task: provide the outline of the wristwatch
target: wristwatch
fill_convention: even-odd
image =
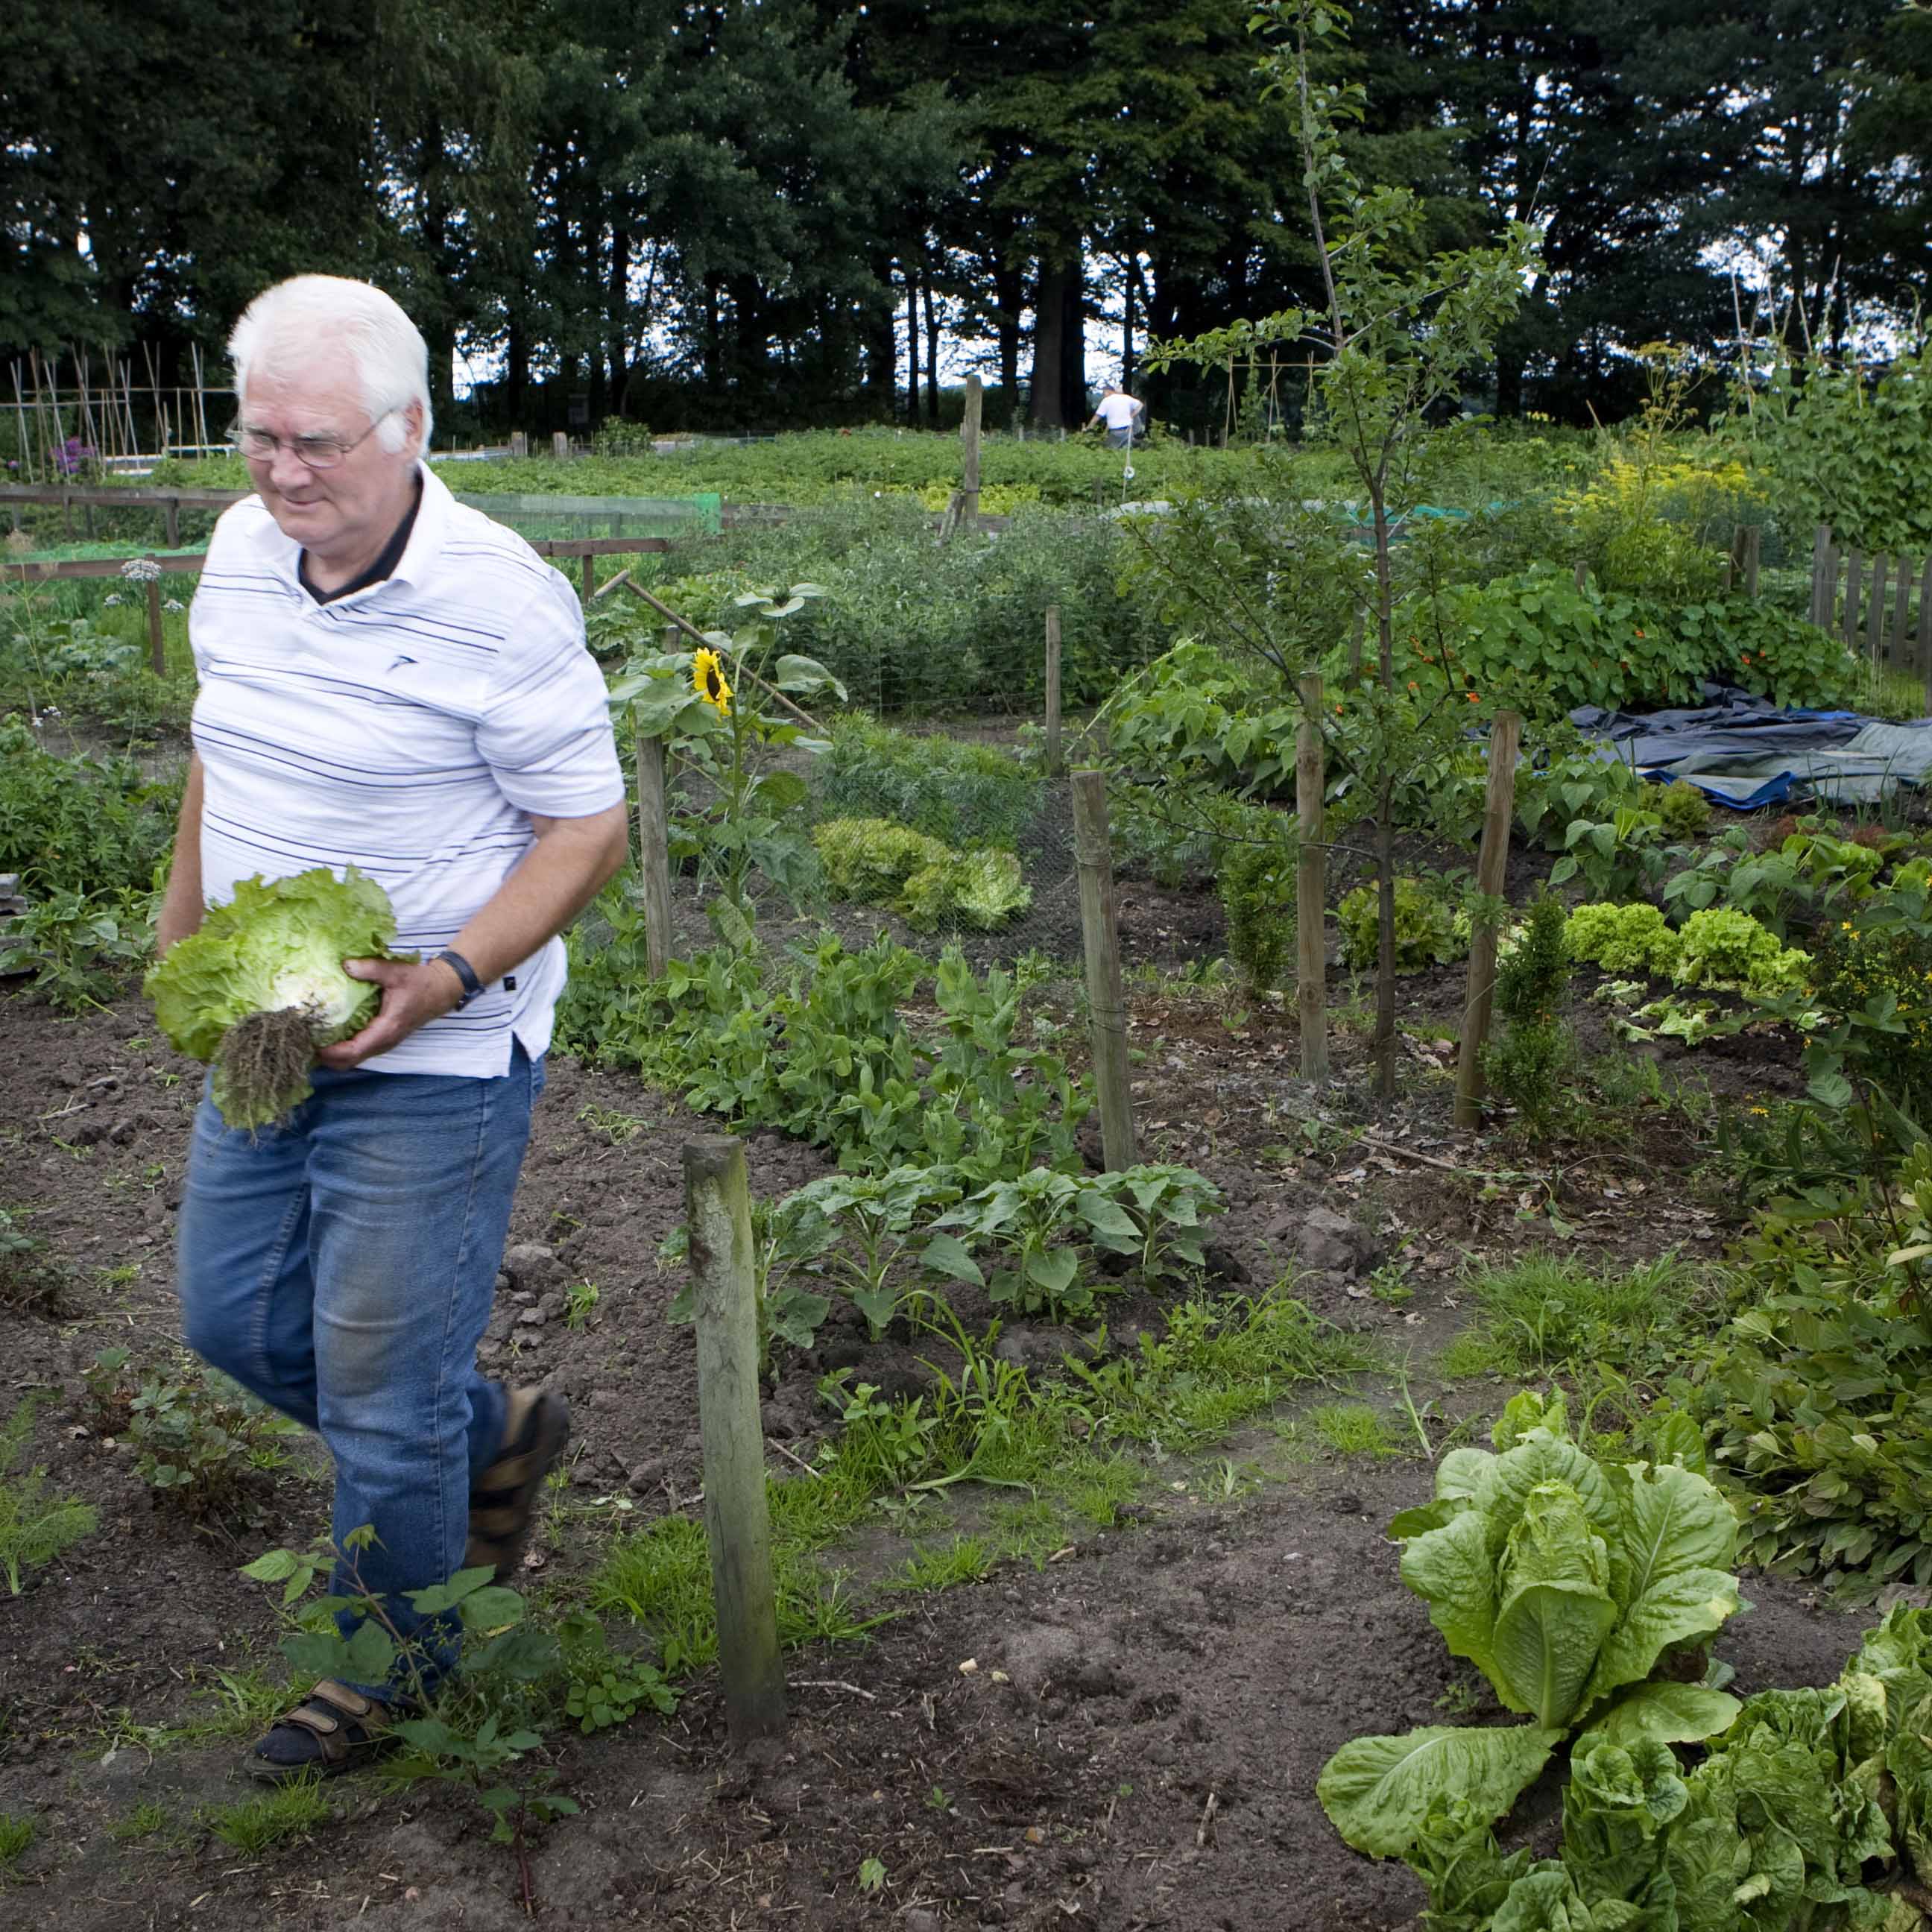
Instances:
[[[460,1011],[482,995],[485,988],[468,959],[453,949],[446,949],[434,956],[435,962],[448,964],[459,979],[464,989],[452,1011]]]

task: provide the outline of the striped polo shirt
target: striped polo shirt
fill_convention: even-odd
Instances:
[[[585,818],[625,800],[602,674],[586,648],[581,610],[571,586],[514,532],[455,502],[445,484],[424,466],[420,506],[401,560],[388,578],[333,601],[320,603],[298,582],[299,546],[282,533],[258,496],[234,505],[218,520],[191,610],[189,632],[200,683],[191,729],[204,773],[201,855],[204,895],[211,904],[230,898],[238,880],[356,866],[384,886],[398,916],[398,948],[429,955],[450,944],[534,843],[530,816]],[[553,939],[464,1009],[429,1023],[365,1066],[383,1072],[499,1076],[507,1072],[514,1039],[533,1057],[545,1051],[566,975],[562,943]]]

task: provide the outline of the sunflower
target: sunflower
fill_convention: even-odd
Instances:
[[[721,718],[730,717],[732,689],[724,674],[722,662],[717,652],[709,647],[700,647],[694,654],[692,668],[693,685],[698,695],[712,706]]]

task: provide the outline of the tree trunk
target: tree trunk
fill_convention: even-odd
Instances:
[[[1137,260],[1131,254],[1124,256],[1124,322],[1120,381],[1123,388],[1131,388],[1135,360],[1135,321],[1136,280],[1138,272]]]
[[[882,290],[887,291],[886,299],[868,303],[860,323],[864,362],[863,386],[871,412],[887,419],[893,415],[896,395],[897,357],[892,304],[890,298],[892,276],[892,262],[888,260],[875,264],[874,272]]]
[[[937,368],[940,342],[940,331],[929,262],[922,278],[926,342],[926,369],[928,422],[937,428],[940,422],[940,388]]]
[[[628,282],[631,266],[632,238],[628,226],[620,218],[614,223],[607,305],[608,351],[610,374],[607,404],[610,414],[622,416],[629,370],[628,347],[629,312]]]
[[[1062,379],[1066,285],[1070,278],[1065,265],[1040,263],[1034,300],[1035,314],[1028,416],[1030,422],[1044,429],[1066,426]]]
[[[909,425],[917,426],[920,410],[920,335],[916,280],[910,263],[904,268],[908,380],[907,404],[907,420]]]
[[[1394,780],[1390,748],[1384,742],[1382,752],[1383,772],[1377,802],[1377,871],[1378,927],[1376,1016],[1373,1049],[1378,1096],[1386,1102],[1396,1094],[1396,950],[1393,802]],[[1390,715],[1394,682],[1393,618],[1394,590],[1390,553],[1390,538],[1384,494],[1378,487],[1372,492],[1376,575],[1378,677],[1384,694],[1384,717]]]
[[[1063,315],[1060,334],[1060,378],[1062,420],[1071,428],[1078,428],[1088,416],[1088,392],[1084,359],[1084,281],[1083,263],[1076,255],[1061,286]]]

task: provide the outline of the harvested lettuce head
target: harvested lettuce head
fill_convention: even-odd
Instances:
[[[175,944],[143,982],[161,1028],[178,1050],[214,1065],[212,1096],[228,1125],[253,1130],[281,1119],[313,1091],[309,1076],[317,1049],[355,1034],[374,1015],[382,989],[344,973],[342,962],[352,958],[391,957],[395,918],[387,896],[376,883],[351,867],[340,880],[326,867],[266,884],[258,878],[241,882],[231,902],[209,909],[199,931]]]

